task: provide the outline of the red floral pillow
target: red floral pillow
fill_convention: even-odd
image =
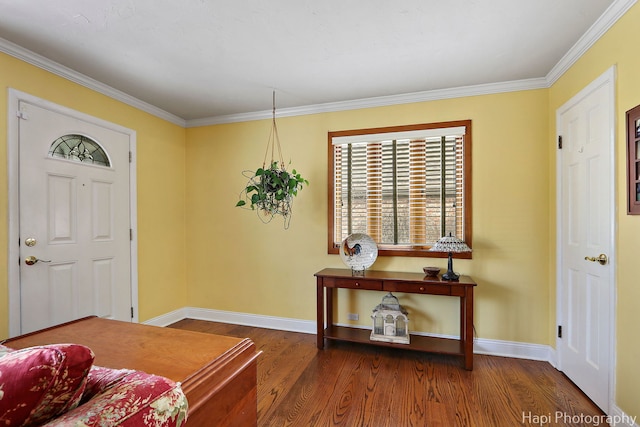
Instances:
[[[56,344],[13,351],[0,357],[0,425],[15,426],[34,426],[39,425],[77,406],[87,383],[87,375],[95,358],[93,352],[88,347],[72,344]]]
[[[101,393],[113,387],[119,383],[134,372],[133,370],[123,369],[115,369],[96,366],[92,366],[88,376],[86,387],[82,395],[81,405]]]
[[[0,344],[0,357],[1,357],[10,352],[14,351],[14,350],[10,348]]]

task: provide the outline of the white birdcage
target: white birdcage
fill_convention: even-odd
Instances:
[[[371,317],[373,322],[373,327],[370,340],[395,343],[409,344],[410,340],[408,329],[408,312],[399,303],[397,298],[390,293],[383,297],[381,303],[374,309]]]

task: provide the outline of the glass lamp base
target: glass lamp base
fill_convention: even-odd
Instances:
[[[452,254],[450,251],[448,254],[448,269],[446,273],[442,275],[442,280],[456,281],[459,279],[459,275],[454,272],[453,269],[453,265]]]
[[[450,270],[446,272],[448,273],[443,274],[442,277],[443,280],[455,281],[459,280],[459,275]]]

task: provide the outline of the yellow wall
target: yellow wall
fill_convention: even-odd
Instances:
[[[137,134],[138,247],[139,265],[139,319],[143,321],[185,306],[186,301],[185,266],[185,214],[184,210],[185,168],[185,129],[66,80],[0,52],[0,85],[3,89],[0,95],[0,201],[0,271],[6,273],[0,275],[0,336],[5,338],[8,334],[7,232],[7,98],[9,87],[117,124],[135,130]]]
[[[473,260],[455,260],[455,270],[470,275],[477,281],[475,325],[478,337],[549,345],[549,300],[548,265],[537,257],[549,248],[548,227],[549,171],[547,113],[547,89],[519,92],[278,119],[278,129],[285,158],[311,182],[296,198],[290,229],[284,231],[281,219],[264,226],[255,212],[234,207],[246,182],[240,171],[261,166],[270,129],[270,120],[187,129],[187,242],[188,301],[190,306],[309,320],[315,320],[315,272],[325,267],[343,267],[339,255],[327,255],[327,131],[467,119],[473,120]],[[410,312],[412,330],[456,335],[458,331],[458,299],[400,294],[401,302]],[[379,293],[353,293],[341,290],[337,306],[340,322],[346,322],[347,312],[359,313],[361,325],[368,325],[370,312],[383,296]],[[425,265],[446,266],[446,259],[380,257],[373,266],[377,269],[421,272]]]
[[[555,133],[555,111],[583,88],[615,64],[617,72],[616,91],[616,161],[617,259],[617,269],[616,276],[617,284],[616,355],[616,403],[628,415],[640,416],[640,371],[637,367],[637,363],[640,359],[640,340],[638,336],[638,322],[637,313],[640,306],[640,280],[636,270],[640,248],[640,217],[627,215],[626,152],[626,123],[625,112],[640,104],[640,81],[638,71],[640,67],[640,58],[634,45],[637,38],[637,23],[640,19],[640,5],[636,4],[630,11],[617,22],[615,26],[596,43],[550,90],[550,104],[549,111],[551,124],[549,128],[551,138]],[[556,155],[554,150],[549,151],[550,164],[554,164]],[[551,192],[555,201],[555,187],[551,186]]]

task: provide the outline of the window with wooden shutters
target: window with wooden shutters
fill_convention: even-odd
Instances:
[[[376,241],[381,255],[442,256],[427,250],[442,236],[451,234],[463,240],[471,247],[471,120],[453,122],[333,132],[329,132],[329,168],[330,172],[329,195],[329,253],[337,253],[341,242],[351,233],[366,233]],[[469,253],[458,256],[470,257]]]

